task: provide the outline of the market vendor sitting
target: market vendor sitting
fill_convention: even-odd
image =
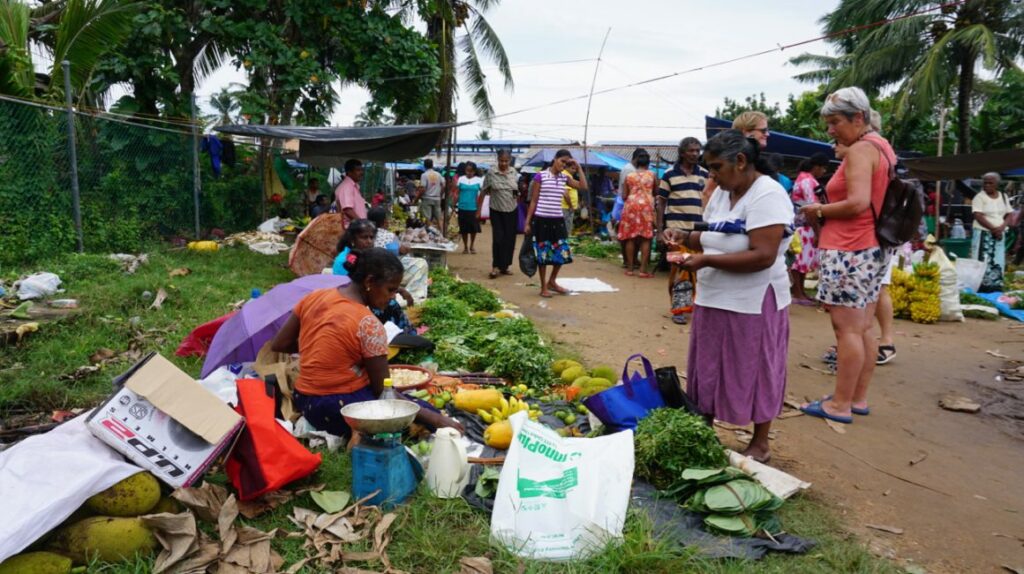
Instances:
[[[402,243],[394,232],[390,231],[390,215],[387,209],[381,208],[374,208],[368,211],[368,219],[377,227],[373,246],[384,248],[399,256],[405,270],[402,286],[413,299],[422,301],[428,297],[429,275],[429,265],[425,258],[410,255],[411,249],[409,243]],[[412,305],[411,301],[403,294],[404,299]]]
[[[332,270],[334,275],[349,275],[345,265],[353,249],[364,250],[374,247],[377,230],[373,223],[365,219],[359,219],[352,222],[342,236],[337,246],[338,255],[334,262]],[[371,311],[383,324],[390,321],[407,333],[414,333],[415,330],[398,301],[392,297],[384,307],[371,307]],[[404,288],[399,286],[397,293],[405,300],[408,306],[412,306],[414,302],[412,295]],[[403,270],[403,280],[406,275]]]
[[[368,308],[384,308],[397,292],[403,269],[397,257],[383,249],[372,248],[365,250],[351,249],[344,264],[351,282],[345,286],[314,291],[300,301],[287,321],[271,342],[274,352],[300,353],[300,373],[294,388],[294,405],[315,428],[340,436],[349,436],[351,431],[340,412],[341,407],[351,403],[376,400],[382,392],[384,379],[390,376],[387,362],[388,340],[383,326]],[[416,421],[428,427],[460,427],[459,423],[434,410],[421,408]]]

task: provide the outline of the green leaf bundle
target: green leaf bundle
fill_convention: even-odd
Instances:
[[[634,438],[636,475],[648,481],[661,491],[680,486],[684,470],[696,468],[713,468],[718,469],[727,465],[727,456],[714,431],[702,418],[680,409],[663,408],[654,410],[638,424]]]

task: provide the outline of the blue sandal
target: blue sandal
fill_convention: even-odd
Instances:
[[[799,408],[802,412],[810,416],[821,418],[844,424],[853,424],[853,418],[844,416],[834,415],[827,412],[824,408],[821,400],[820,400],[807,404],[809,405]]]
[[[870,407],[861,408],[855,407],[851,403],[851,413],[857,415],[862,416],[866,416],[870,415]],[[831,400],[833,395],[828,395],[820,400],[824,401]]]

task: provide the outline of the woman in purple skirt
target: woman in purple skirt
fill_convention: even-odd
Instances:
[[[756,140],[745,138],[739,130],[725,130],[710,140],[704,151],[705,162],[718,185],[705,208],[704,221],[715,231],[695,232],[675,230],[667,237],[669,242],[697,252],[682,262],[682,267],[698,274],[687,371],[687,392],[704,415],[737,425],[754,424],[754,436],[744,453],[763,463],[770,459],[769,433],[771,422],[781,411],[785,394],[789,323],[790,286],[785,262],[786,240],[792,233],[793,207],[783,187],[766,174]]]

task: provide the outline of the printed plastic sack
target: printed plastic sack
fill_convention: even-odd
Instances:
[[[957,270],[941,248],[935,247],[929,256],[929,261],[937,264],[939,268],[940,300],[940,321],[964,321],[960,302]]]
[[[608,428],[614,431],[635,429],[639,421],[647,416],[648,411],[666,406],[659,388],[657,378],[650,362],[641,354],[635,354],[627,359],[623,369],[621,384],[593,395],[584,400],[584,405]],[[642,372],[629,373],[629,365],[635,359],[641,359],[644,368]]]
[[[57,274],[46,272],[42,272],[31,275],[20,281],[18,291],[18,296],[20,300],[43,298],[51,296],[59,292],[63,292],[60,288],[61,280]]]
[[[593,438],[564,438],[546,426],[530,421],[525,413],[518,413],[510,418],[514,435],[502,469],[491,520],[491,537],[519,556],[543,560],[564,560],[585,558],[600,551],[611,540],[621,538],[628,505],[634,465],[633,432],[629,431]]]

